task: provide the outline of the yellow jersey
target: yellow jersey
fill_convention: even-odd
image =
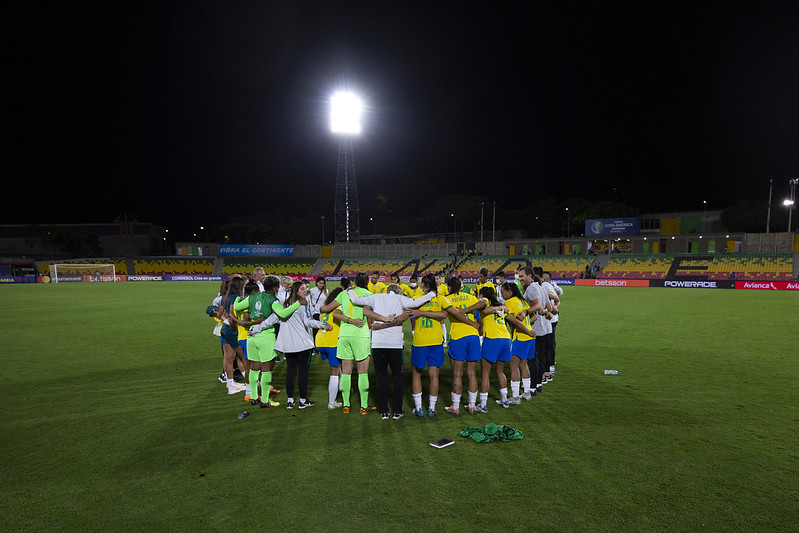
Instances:
[[[340,321],[333,317],[332,313],[321,313],[320,320],[323,324],[329,324],[334,328],[329,331],[325,331],[325,329],[319,329],[316,334],[316,347],[336,347],[340,328]]]
[[[480,298],[479,292],[482,287],[490,287],[495,289],[496,292],[496,290],[495,285],[490,281],[485,281],[487,282],[481,284],[479,282],[474,285],[472,294],[476,297]]]
[[[368,283],[368,289],[372,294],[385,293],[388,286],[384,283],[379,281],[376,283],[372,283],[370,280]]]
[[[504,303],[508,310],[509,314],[517,315],[520,312],[525,309],[529,309],[527,302],[516,297],[512,297]],[[534,339],[535,337],[531,337],[524,333],[513,328],[513,340],[525,341]],[[523,323],[527,328],[532,330],[529,317],[525,316]]]
[[[485,338],[494,339],[510,339],[511,337],[504,318],[504,314],[502,315],[494,313],[495,314],[481,314],[481,319],[483,326],[483,331]]]
[[[412,345],[417,347],[426,346],[433,346],[443,344],[443,334],[441,325],[439,320],[427,317],[418,317],[415,322],[413,341]],[[444,296],[436,295],[433,299],[419,308],[422,311],[427,311],[436,312],[446,310],[451,304]]]
[[[478,330],[471,325],[455,320],[450,316],[451,327],[450,332],[450,336],[451,340],[456,340],[465,337],[479,334]],[[455,294],[447,296],[446,298],[452,306],[462,310],[480,301],[469,293],[463,292],[459,292]],[[470,317],[475,320],[478,320],[477,313],[473,312]]]

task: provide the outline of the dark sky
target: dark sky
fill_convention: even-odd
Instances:
[[[787,178],[799,176],[799,10],[794,2],[334,2],[108,2],[90,6],[20,3],[6,12],[6,113],[10,145],[6,158],[1,224],[107,222],[126,211],[143,221],[184,228],[221,223],[237,210],[267,210],[271,202],[295,202],[299,209],[332,216],[338,145],[328,126],[328,97],[343,86],[361,93],[368,107],[363,134],[354,145],[362,222],[380,195],[394,214],[418,211],[420,199],[453,194],[483,194],[504,207],[519,207],[541,193],[563,198],[620,199],[648,211],[727,206],[742,198],[768,199],[768,179],[775,179],[775,197],[787,194]]]

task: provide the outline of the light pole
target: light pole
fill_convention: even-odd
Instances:
[[[707,201],[705,200],[703,200],[703,216],[707,217],[706,216],[706,213]]]
[[[788,207],[789,211],[788,222],[788,232],[791,232],[792,222],[792,212],[795,207],[795,203],[796,187],[799,182],[799,178],[789,179],[790,191],[790,198],[784,201],[784,205]]]
[[[566,210],[567,218],[567,229],[566,236],[569,237],[570,235],[570,215],[569,208],[567,207],[564,209]]]
[[[335,199],[334,226],[334,237],[336,242],[348,242],[360,239],[359,220],[359,207],[355,174],[355,169],[353,145],[353,138],[361,132],[362,102],[351,92],[336,92],[331,99],[331,131],[339,136],[339,152]]]
[[[455,240],[457,241],[457,221],[455,216],[454,213],[451,213],[451,217],[453,218],[454,225],[454,229],[453,231]]]
[[[322,235],[322,238],[321,243],[324,244],[325,242],[325,216],[321,214]]]
[[[771,211],[772,197],[773,183],[773,179],[770,179],[769,195],[768,206],[767,216],[766,233],[769,233],[770,227],[770,219]]]

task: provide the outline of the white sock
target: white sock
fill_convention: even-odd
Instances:
[[[505,402],[508,400],[507,393],[507,387],[500,389],[501,397],[502,401]]]
[[[529,378],[522,378],[522,384],[525,391],[526,392],[530,392],[531,390],[531,379]]]
[[[227,384],[228,388],[232,388],[235,387],[235,383],[234,379],[227,379]]]
[[[478,395],[477,391],[473,392],[469,391],[468,394],[469,403],[469,407],[474,407],[476,403]]]
[[[486,407],[488,397],[488,393],[480,393],[480,403],[481,407]]]
[[[413,394],[413,399],[415,404],[415,408],[419,410],[423,409],[422,408],[422,393],[417,393],[419,394]]]
[[[330,376],[328,385],[329,401],[328,403],[331,404],[335,403],[338,394],[339,386],[340,376],[336,375],[337,376]]]
[[[452,398],[452,405],[453,409],[458,409],[461,401],[461,394],[457,394],[453,393],[451,394]]]
[[[287,397],[287,403],[293,403],[294,400],[293,397]]]
[[[519,397],[520,389],[520,382],[518,381],[511,381],[511,385],[512,397],[517,398],[515,397]]]
[[[435,411],[436,406],[438,397],[430,395],[429,398],[429,409]]]

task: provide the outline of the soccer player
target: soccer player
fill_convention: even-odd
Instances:
[[[249,364],[247,352],[248,329],[241,322],[250,320],[247,307],[236,309],[236,305],[243,301],[248,304],[250,295],[254,293],[259,292],[259,288],[255,281],[250,281],[245,284],[243,297],[237,297],[234,305],[233,316],[236,320],[238,339],[239,344],[243,352],[244,366],[245,398],[245,402],[250,402],[252,398],[251,395],[251,387],[248,379],[249,369]]]
[[[269,398],[272,388],[272,373],[276,356],[274,349],[276,338],[275,325],[279,318],[287,318],[301,305],[297,301],[286,309],[278,302],[276,296],[280,283],[279,277],[269,275],[263,281],[265,291],[251,294],[248,302],[240,302],[238,307],[248,309],[251,324],[249,334],[251,338],[248,341],[249,377],[250,388],[253,395],[252,405],[258,404],[261,408],[276,407],[279,403]],[[261,395],[257,398],[254,397],[258,388],[260,382]]]
[[[233,360],[238,359],[239,369],[245,368],[243,353],[238,341],[238,333],[235,322],[235,317],[232,317],[233,309],[237,297],[242,297],[246,278],[235,276],[229,281],[227,291],[223,299],[218,315],[223,320],[223,325],[220,331],[221,336],[224,342],[223,347],[224,358],[223,362],[227,379],[228,394],[234,394],[245,391],[245,386],[234,382]]]
[[[448,280],[448,290],[449,294],[446,298],[450,305],[446,310],[450,315],[450,324],[451,339],[447,350],[453,370],[452,405],[444,408],[446,412],[456,415],[460,415],[460,405],[463,387],[462,379],[465,363],[468,382],[468,411],[473,414],[478,394],[478,386],[476,369],[477,363],[481,358],[479,324],[469,317],[469,313],[486,307],[487,303],[479,300],[467,292],[462,291],[462,286],[459,278],[453,277]]]
[[[427,366],[430,383],[429,396],[429,408],[426,415],[431,418],[435,416],[439,389],[439,374],[440,368],[444,361],[443,336],[439,321],[448,315],[446,309],[452,305],[442,296],[436,294],[434,298],[418,309],[409,310],[409,314],[416,318],[416,327],[413,333],[413,341],[411,353],[412,373],[412,390],[415,407],[412,414],[423,418],[425,414],[422,405],[422,388],[421,375]],[[425,292],[437,292],[434,274],[428,274],[422,278],[421,289]]]
[[[474,286],[472,290],[472,294],[477,297],[479,296],[479,290],[485,286],[495,288],[494,284],[488,280],[489,271],[487,267],[482,267],[478,273],[478,282]]]
[[[520,404],[520,397],[529,401],[536,393],[536,389],[531,387],[531,379],[527,359],[535,357],[535,332],[531,330],[530,317],[526,313],[521,321],[516,315],[529,308],[515,284],[506,282],[501,285],[500,289],[503,295],[505,305],[508,311],[506,322],[510,323],[513,330],[511,346],[511,398],[507,401],[511,404]],[[520,395],[520,382],[523,386],[525,392]],[[536,315],[532,315],[532,320],[536,320]]]
[[[491,366],[495,364],[501,398],[496,402],[504,408],[509,408],[507,389],[507,379],[504,373],[504,364],[511,360],[510,349],[511,345],[510,334],[504,318],[506,308],[497,301],[494,287],[483,286],[480,290],[479,296],[488,302],[489,306],[481,311],[481,318],[484,336],[482,351],[480,398],[480,403],[475,410],[480,413],[487,413],[487,401],[490,384],[490,374]]]
[[[337,356],[337,346],[340,327],[341,323],[339,319],[335,318],[332,313],[321,313],[320,320],[323,324],[330,324],[331,330],[321,329],[317,330],[316,339],[316,349],[320,354],[322,359],[328,361],[329,365],[328,400],[328,410],[333,410],[342,407],[343,404],[337,400],[339,389],[339,385],[341,374],[341,362]],[[344,289],[337,287],[329,294],[322,305],[329,304],[334,301],[339,294]]]
[[[366,296],[357,296],[354,290],[349,289],[349,297],[353,304],[371,307],[374,312],[382,315],[395,316],[392,322],[373,322],[372,327],[371,347],[374,360],[377,406],[383,420],[389,420],[387,381],[387,367],[391,367],[393,386],[393,419],[397,420],[405,416],[402,407],[404,383],[403,376],[403,361],[404,339],[402,324],[410,315],[403,313],[404,309],[417,308],[425,304],[435,297],[435,293],[430,292],[415,300],[402,295],[402,289],[397,284],[389,284],[385,293]]]
[[[378,271],[374,271],[371,276],[369,282],[367,286],[367,290],[373,294],[385,293],[387,285],[380,281],[380,274]]]
[[[368,405],[368,392],[369,388],[368,373],[371,349],[368,325],[364,318],[367,317],[385,322],[391,321],[394,317],[384,317],[372,312],[371,309],[353,305],[347,293],[343,291],[330,304],[322,305],[321,312],[332,313],[341,321],[337,349],[337,356],[342,362],[340,386],[342,392],[343,412],[347,415],[350,411],[351,376],[354,365],[358,373],[358,386],[361,402],[361,415],[367,415],[377,409]],[[368,284],[368,277],[364,272],[360,272],[356,275],[355,282],[356,286],[355,291],[358,296],[367,296],[371,294],[366,288]]]
[[[286,382],[287,396],[286,409],[293,409],[295,404],[294,400],[295,380],[299,372],[299,384],[300,400],[298,405],[299,409],[303,409],[314,406],[315,402],[309,399],[307,394],[309,369],[311,352],[315,346],[309,328],[332,330],[332,326],[321,322],[312,318],[311,304],[307,298],[308,292],[307,285],[302,281],[295,281],[291,287],[290,293],[283,306],[288,307],[295,303],[299,303],[299,307],[287,318],[281,321],[281,327],[277,336],[274,349],[282,352],[285,356],[287,364]]]

